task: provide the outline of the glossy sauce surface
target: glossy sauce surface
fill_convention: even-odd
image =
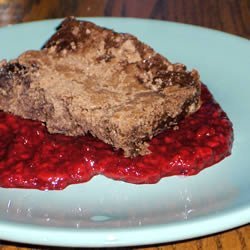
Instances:
[[[151,140],[150,145],[151,154],[137,157],[132,159],[123,157],[122,152],[113,150],[112,147],[90,136],[74,137],[48,133],[44,124],[36,121],[26,120],[0,111],[0,186],[11,188],[30,188],[46,190],[62,189],[73,183],[80,183],[88,181],[94,176],[100,174],[113,179],[138,184],[158,182],[162,177],[177,175],[195,175],[205,168],[218,162],[230,154],[233,140],[233,133],[232,124],[225,113],[215,101],[207,88],[203,84],[202,89],[202,106],[196,113],[188,117],[179,124],[179,129],[165,131]]]

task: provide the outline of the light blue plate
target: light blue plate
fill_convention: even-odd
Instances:
[[[187,177],[174,177],[166,178],[154,185],[136,185],[113,181],[101,176],[96,177],[86,184],[73,185],[62,191],[43,192],[34,190],[0,189],[0,239],[35,244],[65,246],[83,246],[87,247],[122,246],[151,244],[182,240],[214,233],[242,225],[250,222],[250,90],[250,44],[248,40],[220,32],[188,25],[160,21],[133,19],[104,18],[87,19],[119,31],[132,33],[174,62],[184,62],[190,69],[195,68],[199,70],[203,82],[207,84],[234,124],[235,138],[232,155],[213,167],[206,169],[197,176]],[[13,58],[27,49],[39,49],[54,31],[60,20],[52,20],[11,26],[0,29],[0,58]]]

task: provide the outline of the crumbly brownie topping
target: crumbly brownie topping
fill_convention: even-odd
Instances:
[[[128,34],[120,34],[108,29],[103,28],[89,22],[79,21],[73,18],[67,18],[61,25],[58,30],[45,45],[41,51],[27,51],[15,60],[0,66],[0,108],[26,118],[44,121],[50,133],[61,133],[74,136],[90,133],[95,136],[118,149],[123,149],[126,156],[133,156],[149,153],[146,142],[164,129],[174,126],[185,116],[196,111],[200,105],[200,83],[197,71],[188,72],[183,64],[173,64],[133,36]]]

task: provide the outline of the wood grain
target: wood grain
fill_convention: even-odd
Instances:
[[[157,19],[179,22],[197,25],[219,30],[244,37],[250,39],[250,0],[150,0],[50,0],[0,0],[0,26],[16,23],[52,18],[59,18],[71,15],[78,16],[112,16],[133,17]],[[197,239],[174,243],[143,247],[138,247],[118,248],[122,250],[134,249],[141,250],[223,250],[250,250],[250,226],[246,225],[239,228],[222,233]],[[48,247],[29,246],[16,243],[1,242],[0,250],[16,250],[39,249],[52,249]]]
[[[58,18],[71,15],[80,16],[112,16],[133,17],[159,19],[179,22],[198,25],[220,30],[248,38],[250,38],[250,0],[205,0],[142,0],[137,1],[131,0],[43,0],[0,0],[0,25],[51,18]]]

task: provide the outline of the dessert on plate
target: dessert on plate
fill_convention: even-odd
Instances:
[[[17,58],[10,61],[2,60],[0,64],[0,141],[0,186],[7,187],[46,189],[62,189],[70,184],[86,182],[96,175],[102,174],[110,178],[138,184],[158,182],[162,177],[177,175],[193,175],[223,159],[231,153],[233,137],[232,125],[226,114],[216,102],[205,85],[200,82],[199,73],[195,70],[188,71],[185,65],[178,63],[172,63],[149,46],[140,41],[133,35],[115,32],[86,21],[79,21],[72,17],[65,19],[55,33],[45,44],[41,50],[26,51]]]

